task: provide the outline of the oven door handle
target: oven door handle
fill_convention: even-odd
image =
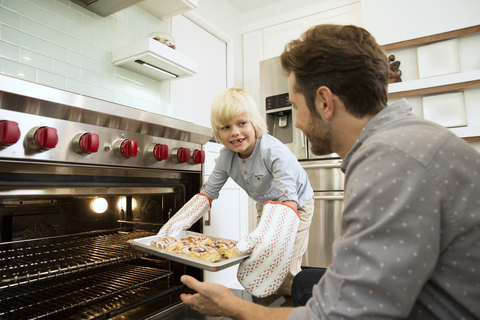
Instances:
[[[314,196],[314,200],[343,200],[344,198],[343,194],[341,195],[335,195],[319,196]]]
[[[211,214],[211,210],[212,209],[208,210],[204,217],[204,226],[211,226],[211,217],[210,212]],[[208,215],[208,219],[207,217]]]

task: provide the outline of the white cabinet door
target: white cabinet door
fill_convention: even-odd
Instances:
[[[213,201],[211,210],[204,218],[204,224],[203,228],[204,234],[238,241],[243,236],[247,234],[248,216],[248,196],[243,189],[238,186],[232,179],[229,179],[220,192],[219,198]],[[242,289],[236,277],[238,265],[236,265],[218,272],[204,272],[204,281],[222,284],[230,288],[238,289]],[[208,177],[214,167],[216,160],[223,145],[214,143],[207,143],[205,146],[205,181],[207,181]]]
[[[310,16],[309,17],[309,23],[310,27],[320,24],[351,24],[362,27],[362,21],[361,6],[360,2],[329,10]]]
[[[170,82],[170,87],[171,91],[170,96],[170,100],[171,116],[200,125],[210,127],[210,112],[211,104],[217,94],[227,88],[227,56],[226,43],[221,40],[206,30],[182,15],[179,15],[172,18],[172,34],[176,42],[176,50],[197,61],[199,66],[197,75]]]
[[[258,109],[260,110],[261,103],[260,103],[259,80],[259,61],[263,60],[263,30],[257,30],[244,34],[243,35],[243,53],[244,75],[244,89],[250,93],[256,104]]]
[[[309,28],[309,20],[307,16],[303,18],[297,19],[290,21],[282,23],[269,27],[263,29],[264,43],[264,59],[267,59],[281,55],[284,50],[286,44],[292,40],[299,38],[300,35]]]

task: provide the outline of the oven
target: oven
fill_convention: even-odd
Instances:
[[[162,225],[187,201],[201,189],[204,157],[203,145],[213,137],[210,129],[175,119],[1,75],[0,80],[0,296],[0,319],[147,319],[169,312],[181,303],[178,295],[188,291],[179,280],[181,274],[189,274],[201,280],[204,273],[198,269],[149,255],[133,249],[126,241],[156,234]],[[190,230],[202,232],[201,222],[197,222]]]

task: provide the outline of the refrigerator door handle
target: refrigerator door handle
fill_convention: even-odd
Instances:
[[[344,198],[343,193],[340,195],[323,196],[314,196],[314,199],[317,200],[343,200]]]
[[[306,143],[305,139],[306,141],[305,134],[300,129],[296,129],[300,131],[301,139],[301,145],[302,149],[305,149]]]
[[[312,164],[310,165],[306,164],[302,164],[302,167],[305,169],[313,169],[332,168],[341,168],[341,160],[339,160],[338,163],[319,164]]]

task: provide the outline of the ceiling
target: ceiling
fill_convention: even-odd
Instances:
[[[236,8],[240,13],[244,13],[250,11],[266,6],[283,1],[284,0],[227,0],[230,4]]]

